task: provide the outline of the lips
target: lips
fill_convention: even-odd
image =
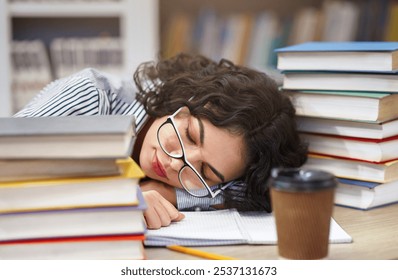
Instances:
[[[152,163],[152,167],[155,173],[159,176],[165,178],[167,178],[166,172],[165,172],[164,168],[157,157],[156,153],[155,151],[154,157]]]

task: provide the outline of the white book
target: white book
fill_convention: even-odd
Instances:
[[[326,134],[333,135],[374,139],[384,139],[398,134],[398,119],[380,123],[376,122],[369,122],[345,120],[333,119],[327,118],[307,117],[297,116],[297,129],[302,132]]]
[[[338,205],[350,207],[359,209],[366,210],[391,204],[398,202],[398,180],[393,181],[388,183],[378,183],[356,180],[352,180],[339,178],[339,182],[336,190],[335,197],[335,203]]]
[[[352,137],[337,136],[322,134],[300,133],[300,137],[304,142],[308,143],[308,149],[310,153],[329,155],[332,156],[349,158],[373,162],[383,162],[392,160],[398,158],[398,136],[385,139],[352,138]]]
[[[41,242],[2,244],[0,247],[0,260],[110,260],[115,259],[120,260],[143,259],[145,258],[144,248],[141,240],[101,240],[101,238],[92,238],[92,240],[68,240]]]

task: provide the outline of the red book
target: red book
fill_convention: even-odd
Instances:
[[[309,144],[309,152],[319,154],[334,156],[360,160],[374,162],[384,162],[398,159],[398,135],[382,139],[377,139],[361,138],[340,136],[321,134],[301,133],[301,138]]]
[[[3,259],[76,259],[145,259],[144,249],[142,242],[146,237],[142,234],[138,235],[120,235],[98,236],[79,237],[67,238],[56,238],[29,240],[9,241],[0,243],[0,258]]]
[[[395,160],[377,163],[373,162],[358,160],[340,157],[327,156],[314,154],[309,154],[308,160],[303,166],[303,168],[310,169],[320,169],[331,173],[338,177],[359,180],[382,183],[392,182],[393,181],[398,180],[398,160]]]

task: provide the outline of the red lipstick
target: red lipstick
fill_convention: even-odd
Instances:
[[[157,157],[155,152],[154,157],[152,163],[152,167],[155,173],[159,176],[165,178],[167,178],[167,176],[164,168]]]

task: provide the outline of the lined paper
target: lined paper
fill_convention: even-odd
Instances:
[[[147,246],[165,246],[175,244],[186,246],[204,246],[223,245],[246,244],[277,244],[277,236],[274,215],[263,212],[239,212],[234,209],[223,210],[200,212],[183,212],[185,217],[182,221],[174,223],[167,227],[163,227],[156,230],[148,230],[144,244]],[[344,230],[334,219],[331,218],[330,243],[347,243],[352,242],[352,238]]]

